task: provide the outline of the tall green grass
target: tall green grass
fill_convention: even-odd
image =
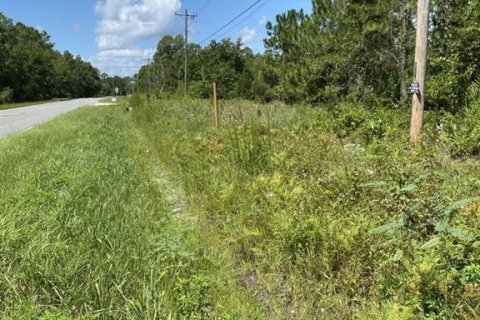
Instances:
[[[278,104],[261,105],[243,101],[222,101],[222,129],[215,130],[209,101],[167,100],[147,102],[142,96],[132,96],[128,102],[134,109],[126,114],[121,107],[83,108],[33,130],[0,141],[0,319],[409,319],[473,319],[480,315],[480,276],[479,211],[480,167],[476,152],[476,103],[460,116],[428,113],[424,143],[412,148],[408,143],[408,112],[404,110],[369,110],[349,104],[316,108]],[[445,123],[444,132],[433,129],[437,121]]]
[[[148,105],[136,96],[131,120],[148,142],[160,163],[171,172],[175,182],[183,187],[190,207],[202,229],[198,236],[236,265],[236,282],[255,294],[269,318],[296,319],[473,319],[480,315],[479,230],[476,222],[480,209],[479,193],[480,189],[479,162],[477,158],[457,158],[457,144],[445,138],[450,129],[440,132],[434,130],[435,121],[442,119],[461,124],[474,119],[451,119],[435,114],[427,114],[425,143],[412,148],[408,142],[409,110],[368,110],[360,106],[346,104],[319,108],[278,104],[262,105],[241,101],[223,102],[221,130],[214,130],[211,108],[209,101],[163,100]]]
[[[197,227],[187,212],[177,210],[182,207],[182,197],[174,197],[175,191],[152,155],[151,149],[142,139],[135,129],[128,126],[122,108],[107,107],[103,108],[84,108],[30,131],[0,141],[0,319],[211,319],[216,318],[249,319],[262,318],[261,310],[228,276],[229,268],[197,237]]]

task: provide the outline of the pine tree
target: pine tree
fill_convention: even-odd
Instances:
[[[427,92],[431,107],[458,110],[465,106],[467,90],[473,81],[480,79],[480,2],[475,0],[434,0],[433,7],[431,34],[429,73],[430,77]]]

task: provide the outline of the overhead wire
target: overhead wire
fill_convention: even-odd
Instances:
[[[200,20],[196,19],[191,21],[194,23],[195,23],[203,25],[209,25],[211,26],[216,25],[216,24],[210,21],[202,20]]]
[[[224,30],[244,15],[261,2],[264,0],[257,0],[247,8],[240,13],[216,31],[211,34],[207,37],[203,39],[200,43],[201,44],[202,44],[209,40]]]
[[[197,10],[197,14],[198,14],[202,13],[204,9],[208,6],[211,0],[206,0],[206,1],[202,7],[201,6],[199,10]],[[191,0],[183,7],[188,8],[189,8],[192,3],[193,0]]]
[[[198,10],[198,14],[200,15],[206,8],[210,3],[211,0],[207,0],[203,6]]]
[[[189,7],[193,0],[190,0],[185,6],[185,8],[188,8]]]
[[[250,18],[256,13],[267,5],[271,0],[266,0],[263,4],[258,7],[248,15],[230,28],[226,30],[226,31],[219,35],[219,38],[222,38],[227,34],[234,30],[240,25]]]

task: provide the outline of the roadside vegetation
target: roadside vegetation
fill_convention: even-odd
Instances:
[[[264,53],[255,53],[239,39],[213,40],[204,46],[194,43],[188,44],[189,64],[189,96],[199,98],[210,98],[212,82],[218,82],[220,98],[240,98],[265,102],[278,100],[288,103],[307,103],[311,105],[335,104],[346,100],[370,108],[374,107],[393,108],[399,104],[404,105],[410,100],[407,89],[414,77],[415,27],[417,0],[379,0],[363,1],[341,0],[312,0],[311,10],[291,10],[277,15],[275,19],[266,23],[265,49]],[[460,112],[469,98],[467,92],[480,83],[480,56],[477,51],[480,46],[480,3],[476,1],[432,0],[428,42],[428,70],[425,100],[427,108]],[[151,87],[150,95],[183,94],[184,40],[182,35],[167,35],[159,41],[152,62],[142,67],[136,76],[137,90],[145,92]]]
[[[213,129],[213,117],[209,101],[163,100],[147,103],[145,98],[136,95],[130,101],[133,111],[129,116],[151,147],[153,158],[171,174],[174,182],[183,188],[190,210],[195,214],[201,237],[213,250],[229,257],[237,269],[235,281],[255,294],[267,318],[280,319],[472,319],[480,316],[480,268],[478,215],[480,211],[479,142],[477,121],[480,110],[478,102],[458,117],[445,113],[428,112],[424,142],[413,148],[408,142],[409,113],[407,109],[366,109],[353,104],[344,103],[321,108],[277,103],[263,105],[240,100],[222,101],[222,129]],[[435,129],[438,122],[444,123],[444,130]]]
[[[233,268],[197,236],[196,219],[184,207],[182,198],[176,194],[167,177],[151,156],[151,150],[137,133],[123,120],[123,111],[118,107],[82,108],[31,131],[0,140],[0,319],[209,319],[213,318],[256,319],[260,313],[253,298],[234,281]]]
[[[146,318],[245,318],[410,319],[477,318],[480,311],[479,291],[480,271],[478,215],[480,181],[478,160],[480,140],[477,123],[480,107],[476,101],[460,115],[428,112],[424,143],[414,147],[407,144],[408,110],[368,109],[347,103],[317,108],[302,105],[290,106],[281,103],[257,104],[241,100],[222,101],[222,129],[213,129],[210,101],[168,99],[148,101],[144,95],[134,95],[120,107],[84,108],[33,130],[0,141],[0,193],[1,314],[4,319],[57,318],[113,319]],[[443,123],[443,130],[437,130],[436,123]],[[128,106],[134,109],[127,114],[123,108]]]
[[[342,1],[312,0],[312,11],[291,10],[266,23],[265,53],[255,54],[239,40],[212,40],[207,46],[189,43],[189,98],[210,98],[212,81],[217,83],[222,104],[222,128],[214,131],[209,103],[201,100],[176,100],[183,90],[183,37],[167,35],[160,40],[152,62],[139,70],[137,89],[148,96],[148,102],[137,96],[131,99],[134,123],[152,143],[162,161],[183,187],[192,208],[196,208],[204,237],[232,258],[239,269],[238,282],[255,292],[268,318],[315,319],[479,319],[479,230],[476,222],[479,210],[479,155],[480,77],[479,1],[431,0],[428,46],[425,123],[423,141],[414,147],[409,143],[408,132],[410,117],[408,87],[413,78],[416,11],[416,1]]]
[[[258,104],[242,100],[222,101],[222,128],[215,129],[209,100],[162,99],[148,101],[146,96],[136,94],[116,107],[83,108],[31,131],[0,140],[0,262],[0,316],[4,319],[420,319],[473,319],[480,315],[480,271],[478,214],[480,210],[479,142],[477,123],[480,107],[477,101],[461,115],[428,112],[424,143],[414,147],[408,144],[408,110],[367,109],[346,103],[316,109],[305,105],[288,106],[282,103]],[[435,129],[438,122],[445,124],[442,132]]]
[[[143,66],[133,78],[108,77],[74,55],[55,52],[47,34],[0,17],[0,60],[0,103],[69,95],[78,82],[85,84],[81,95],[109,94],[118,86],[122,94],[137,90],[117,106],[84,108],[33,130],[0,141],[0,319],[480,319],[480,131],[480,108],[479,1],[432,0],[425,121],[421,143],[410,145],[408,134],[410,115],[407,88],[412,78],[415,20],[415,1],[348,1],[312,0],[312,13],[290,10],[266,25],[265,53],[255,54],[240,41],[225,39],[204,46],[189,43],[189,97],[183,98],[184,38],[168,35],[160,40],[151,64]],[[217,83],[221,100],[221,127],[215,130],[210,102],[212,81]],[[28,80],[47,73],[45,87]],[[29,59],[16,59],[21,52]]]

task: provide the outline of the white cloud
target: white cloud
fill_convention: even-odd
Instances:
[[[88,61],[94,65],[102,71],[110,75],[128,76],[137,73],[142,65],[146,64],[146,60],[152,58],[156,50],[153,48],[148,49],[119,49],[99,51],[97,55]]]
[[[111,50],[118,49],[116,50],[131,48],[135,46],[135,42],[131,39],[125,38],[124,36],[113,34],[102,34],[97,37],[97,46],[100,51]]]
[[[180,9],[181,4],[180,0],[97,0],[95,10],[100,19],[97,25],[96,31],[97,35],[96,41],[98,49],[98,54],[91,60],[98,68],[105,72],[109,70],[115,74],[124,75],[135,73],[143,63],[143,59],[152,56],[154,51],[151,49],[142,49],[139,44],[142,40],[154,38],[158,40],[167,33],[175,18],[175,12]]]
[[[106,58],[110,57],[115,58],[134,58],[145,59],[152,58],[153,54],[155,53],[155,49],[151,48],[153,49],[117,49],[100,51],[97,55],[97,57]]]
[[[99,52],[97,56],[100,57],[111,57],[134,58],[138,58],[142,56],[143,56],[143,54],[142,50],[138,49],[111,49],[109,50],[104,50]]]
[[[258,37],[257,34],[257,30],[254,28],[246,27],[239,33],[239,37],[243,40],[242,41],[245,45],[250,46],[256,41]]]
[[[268,17],[264,15],[263,17],[262,15],[262,17],[258,24],[263,27],[265,27],[268,21],[269,21]]]

